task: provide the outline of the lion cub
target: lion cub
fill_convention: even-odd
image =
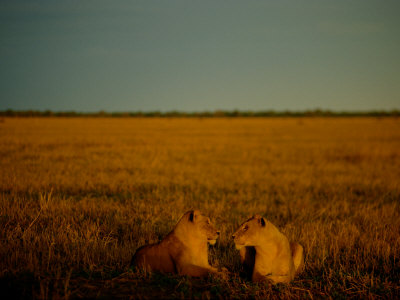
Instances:
[[[293,243],[289,244],[287,237],[280,232],[274,225],[259,215],[255,215],[242,224],[236,232],[232,235],[236,247],[240,252],[241,261],[245,270],[251,274],[252,281],[257,282],[270,280],[274,283],[278,283],[282,282],[287,283],[294,279],[295,274],[299,272],[303,265],[303,247],[297,243]]]
[[[203,215],[197,210],[192,210],[185,213],[178,222],[173,229],[161,242],[141,247],[137,250],[132,259],[131,265],[150,271],[158,271],[166,273],[175,273],[197,277],[207,276],[209,273],[220,274],[217,269],[210,266],[208,260],[208,244],[214,244],[219,235],[219,231],[217,231],[211,223],[209,218]]]

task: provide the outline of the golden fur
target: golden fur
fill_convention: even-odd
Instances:
[[[252,280],[256,282],[270,280],[274,283],[285,282],[289,282],[294,279],[295,274],[301,271],[303,264],[303,247],[297,243],[289,243],[287,237],[280,232],[274,225],[259,215],[255,215],[242,224],[233,236],[235,245],[240,252],[241,261],[246,272],[250,275]]]
[[[161,242],[141,247],[137,250],[132,259],[132,265],[149,271],[158,271],[166,273],[174,273],[198,277],[206,276],[210,273],[220,274],[216,268],[211,267],[208,261],[208,244],[214,244],[219,235],[219,231],[217,231],[211,223],[209,218],[203,215],[197,210],[185,212],[174,228]]]

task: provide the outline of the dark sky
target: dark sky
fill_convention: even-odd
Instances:
[[[22,110],[129,111],[169,110],[196,111],[221,109],[260,110],[299,110],[319,108],[337,110],[400,109],[400,1],[343,0],[327,1],[286,0],[244,1],[174,1],[81,1],[0,1],[0,110],[11,109]]]

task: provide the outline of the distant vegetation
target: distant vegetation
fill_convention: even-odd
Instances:
[[[44,111],[30,110],[17,111],[8,109],[8,110],[0,111],[0,116],[5,117],[208,117],[206,118],[215,117],[372,117],[387,117],[400,116],[400,110],[395,109],[390,111],[383,110],[365,111],[334,111],[317,109],[313,110],[295,111],[275,111],[273,110],[257,111],[221,110],[196,112],[172,111],[163,112],[157,111],[150,111],[144,112],[140,111],[128,112],[108,112],[104,111],[92,112],[60,111],[55,112],[48,110]]]

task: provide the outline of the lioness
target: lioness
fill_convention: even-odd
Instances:
[[[197,277],[207,276],[209,273],[220,274],[216,268],[211,267],[208,261],[208,243],[213,245],[218,237],[220,232],[215,229],[208,217],[204,216],[197,210],[192,210],[185,213],[178,222],[173,229],[161,242],[141,247],[137,250],[132,259],[131,265],[150,271],[158,271],[166,273],[175,273]]]
[[[270,280],[274,283],[285,282],[290,282],[294,277],[296,273],[300,272],[303,265],[303,247],[297,243],[293,243],[289,244],[287,237],[280,232],[274,225],[259,215],[255,215],[242,224],[236,232],[232,235],[236,247],[240,252],[240,258],[245,270],[251,274],[252,281],[257,282]]]

